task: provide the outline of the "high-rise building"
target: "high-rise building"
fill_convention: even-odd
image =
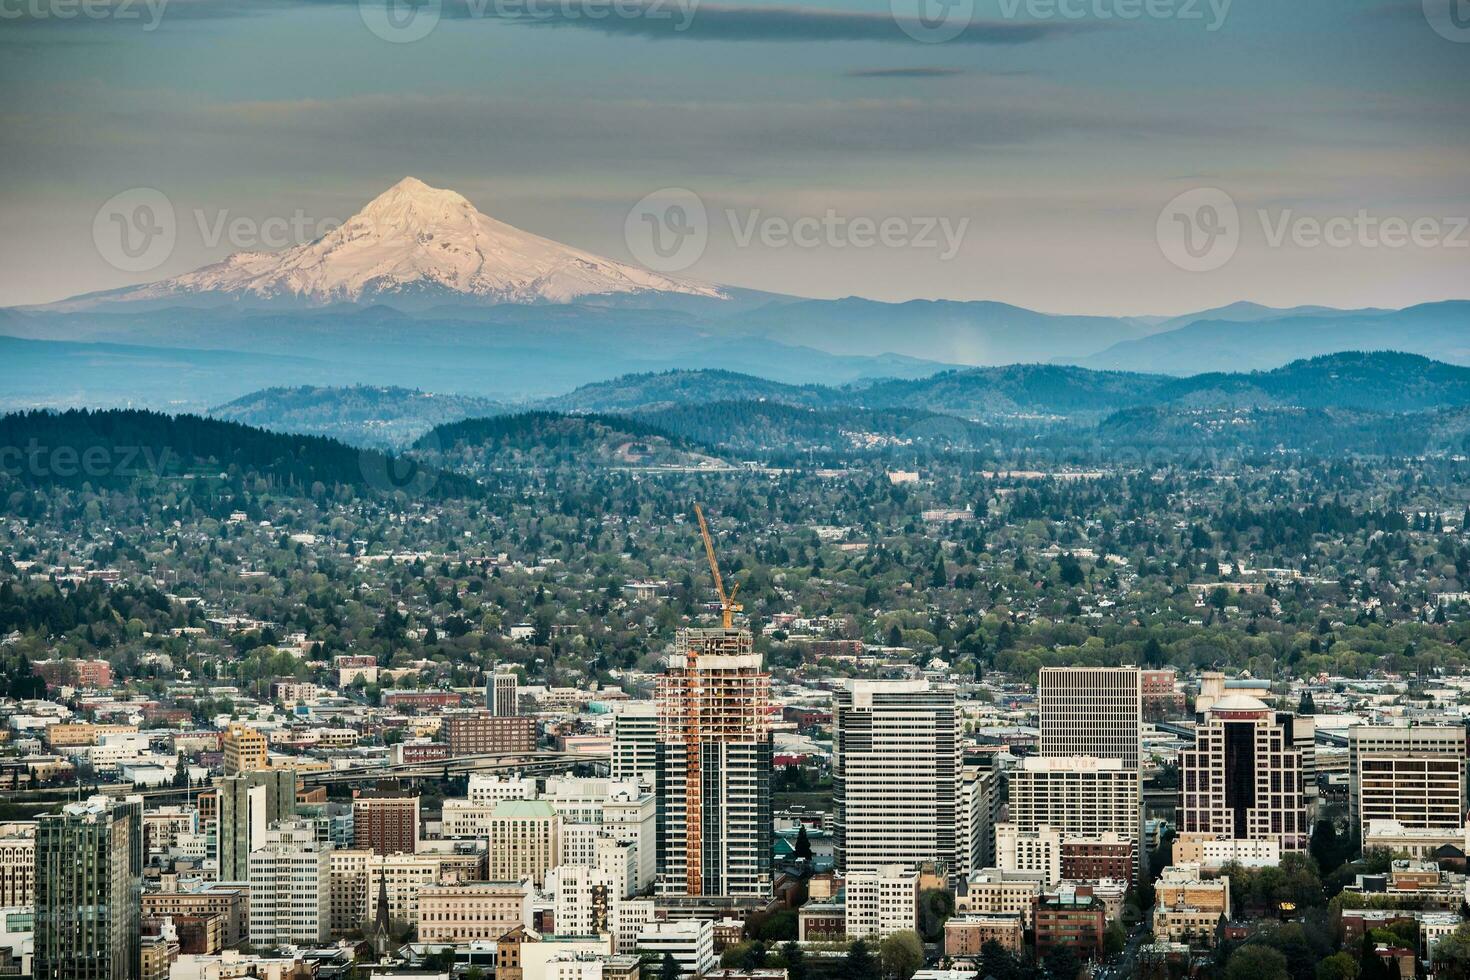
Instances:
[[[251,945],[315,944],[327,940],[331,930],[331,846],[318,841],[315,825],[308,821],[287,821],[266,832],[259,846],[249,856],[250,907],[249,932]]]
[[[1197,723],[1194,746],[1179,753],[1181,788],[1179,828],[1182,833],[1217,833],[1244,840],[1275,840],[1283,851],[1305,850],[1311,832],[1304,793],[1301,753],[1294,740],[1295,727],[1291,715],[1279,714],[1257,698],[1243,693],[1232,693],[1214,702]]]
[[[1066,836],[1093,837],[1111,833],[1138,839],[1139,787],[1137,773],[1126,769],[1119,760],[1081,756],[1069,758],[1026,757],[1009,776],[1009,818],[1018,833],[1033,833],[1043,826],[1050,826]]]
[[[952,871],[958,866],[958,802],[961,764],[954,690],[930,686],[929,681],[858,681],[835,695],[833,763],[835,861],[839,871],[873,870],[895,864],[917,867],[932,862]]]
[[[492,672],[486,686],[486,706],[492,715],[498,717],[513,717],[519,715],[518,697],[519,693],[517,676],[507,671],[498,670]]]
[[[1465,825],[1466,759],[1466,731],[1459,726],[1354,726],[1349,729],[1349,807],[1351,824],[1360,841],[1366,838],[1370,821],[1395,821],[1405,828],[1454,830]]]
[[[264,838],[265,832],[274,824],[290,818],[295,814],[296,794],[295,771],[287,769],[267,769],[226,776],[215,781],[218,810],[217,844],[218,878],[222,881],[246,881],[249,871],[249,854]]]
[[[659,891],[663,895],[766,896],[771,890],[772,821],[771,799],[772,741],[767,723],[770,683],[747,629],[702,628],[681,630],[665,674],[658,680],[659,732],[657,776]]]
[[[517,881],[529,879],[539,887],[545,883],[547,871],[561,863],[561,819],[551,804],[542,800],[505,800],[495,805],[490,824],[489,849],[487,856],[490,880]]]
[[[622,780],[635,779],[650,787],[654,785],[657,767],[658,735],[658,713],[656,704],[649,702],[637,702],[622,707],[613,719],[612,736],[611,774],[614,779]]]
[[[1060,781],[1059,786],[1085,792],[1106,782],[1106,793],[1121,792],[1122,775],[1110,770],[1104,776],[1086,766],[1069,777],[1063,775],[1074,759],[1117,760],[1122,773],[1132,777],[1132,822],[1118,824],[1112,811],[1091,830],[1075,826],[1090,820],[1044,821],[1060,828],[1066,835],[1091,836],[1101,833],[1119,833],[1139,842],[1138,854],[1142,855],[1142,735],[1143,673],[1136,667],[1042,667],[1038,686],[1039,728],[1039,755],[1046,760],[1064,760],[1058,769],[1035,779]],[[1109,802],[1120,807],[1126,805],[1121,797],[1108,796]],[[1024,831],[1035,829],[1033,824],[1021,826]]]
[[[968,766],[962,770],[959,788],[957,843],[957,875],[965,877],[981,869],[995,866],[995,827],[998,820],[1001,794],[999,773],[990,767]]]
[[[1121,761],[1125,769],[1138,771],[1141,757],[1141,674],[1137,667],[1043,667],[1040,672],[1039,691],[1040,734],[1039,754],[1044,757],[1090,756]]]
[[[254,728],[241,724],[230,724],[223,737],[223,769],[225,775],[234,775],[238,773],[262,770],[269,768],[267,741],[266,736]]]
[[[140,973],[141,904],[143,845],[141,800],[121,801],[97,795],[84,802],[67,804],[59,814],[43,815],[38,822],[36,840],[35,902],[33,976],[38,980],[134,980]]]
[[[416,852],[419,836],[419,810],[420,798],[417,793],[389,784],[380,784],[377,789],[353,791],[353,816],[354,846],[371,850],[378,855]]]

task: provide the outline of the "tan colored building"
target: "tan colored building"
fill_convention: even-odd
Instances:
[[[504,800],[497,804],[491,818],[488,856],[488,877],[496,881],[519,881],[529,878],[539,887],[544,885],[547,871],[561,863],[561,819],[549,803],[538,800]]]
[[[1231,914],[1229,876],[1206,880],[1201,878],[1199,865],[1174,865],[1164,869],[1156,887],[1156,902],[1153,918],[1153,929],[1157,941],[1185,943],[1194,946],[1214,947],[1218,934],[1218,927],[1222,919],[1229,919]]]
[[[0,908],[6,908],[32,905],[34,890],[35,848],[36,821],[16,821],[0,824]]]
[[[335,936],[346,935],[369,921],[369,870],[374,858],[373,851],[365,848],[338,848],[329,852],[329,910],[330,932]]]
[[[1406,828],[1435,829],[1453,834],[1465,825],[1466,774],[1466,736],[1463,727],[1456,726],[1354,726],[1349,729],[1349,813],[1356,825],[1360,840],[1366,839],[1371,821],[1395,821]]]
[[[142,895],[142,916],[147,917],[164,917],[185,916],[196,917],[219,916],[222,924],[222,943],[227,946],[236,945],[248,937],[249,888],[242,885],[214,885],[207,888],[189,892],[169,891],[146,893]]]
[[[228,776],[244,772],[263,770],[269,768],[267,739],[262,733],[246,725],[232,724],[227,729],[223,739],[224,774]]]
[[[1181,784],[1179,826],[1180,833],[1213,833],[1237,839],[1275,841],[1283,852],[1306,850],[1310,833],[1302,752],[1296,741],[1293,715],[1277,712],[1260,700],[1242,693],[1233,693],[1213,703],[1197,726],[1194,746],[1178,753]]]
[[[522,884],[514,882],[467,882],[458,884],[429,886],[421,890],[418,899],[418,936],[420,942],[462,944],[477,941],[495,941],[517,926],[526,924],[527,909],[527,893]]]
[[[143,936],[140,945],[140,968],[139,977],[143,980],[168,980],[173,955],[177,953],[177,949],[171,949],[169,942],[161,936]]]
[[[1023,952],[1025,928],[1023,918],[1018,912],[1014,914],[956,916],[946,921],[944,929],[944,952],[947,957],[955,958],[978,957],[986,943],[995,942],[1017,956]]]
[[[59,723],[48,726],[45,731],[46,742],[52,749],[71,748],[97,745],[104,735],[138,732],[138,726],[129,724],[96,724],[81,722]]]
[[[1044,890],[1044,874],[1039,872],[1006,872],[995,869],[985,869],[961,880],[956,898],[956,915],[1020,915],[1027,929],[1031,926],[1035,905]]]

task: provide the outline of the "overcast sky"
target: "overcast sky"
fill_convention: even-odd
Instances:
[[[1470,210],[1470,30],[1430,0],[1306,0],[1105,0],[1003,0],[950,0],[959,36],[932,44],[899,0],[898,29],[888,0],[793,0],[787,5],[661,0],[661,18],[627,8],[596,20],[581,0],[539,0],[551,16],[534,23],[497,16],[496,0],[443,0],[443,16],[421,40],[398,44],[373,32],[385,10],[322,0],[182,0],[79,13],[73,0],[0,0],[0,305],[35,303],[180,273],[252,244],[249,229],[272,217],[305,229],[344,218],[405,174],[460,191],[488,215],[617,259],[632,260],[624,219],[643,195],[669,186],[694,190],[710,213],[709,246],[685,276],[815,297],[993,299],[1056,312],[1177,313],[1245,299],[1276,305],[1398,306],[1470,295],[1470,233],[1455,228]],[[740,243],[737,231],[751,221],[828,215],[842,219],[968,222],[955,255],[936,248]],[[118,270],[94,246],[94,217],[109,197],[138,186],[162,190],[178,215],[178,241],[163,265],[142,273]],[[1185,271],[1160,244],[1160,213],[1179,194],[1205,187],[1222,189],[1239,209],[1239,248],[1211,271]],[[1421,240],[1390,248],[1372,230],[1385,218],[1420,224]],[[1302,219],[1355,221],[1344,243],[1315,245]],[[239,234],[219,230],[233,218],[248,218]]]

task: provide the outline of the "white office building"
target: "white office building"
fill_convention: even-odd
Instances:
[[[833,763],[835,860],[839,871],[873,870],[898,864],[916,867],[930,861],[954,871],[964,863],[959,860],[961,764],[954,690],[932,686],[926,681],[858,681],[835,695]]]

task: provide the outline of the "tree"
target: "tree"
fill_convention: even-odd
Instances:
[[[1239,948],[1231,955],[1226,968],[1225,980],[1288,980],[1286,957],[1280,952],[1264,945],[1246,945]]]
[[[781,956],[787,972],[788,980],[807,980],[808,973],[801,947],[795,942],[788,942],[782,947]]]
[[[1440,980],[1467,980],[1470,976],[1470,925],[1462,925],[1452,933],[1440,939],[1436,945],[1433,956],[1436,977]]]
[[[865,940],[859,938],[849,948],[838,971],[839,980],[873,980],[877,975],[877,966]]]
[[[809,838],[805,825],[803,824],[799,829],[798,835],[794,848],[794,854],[797,859],[810,862],[813,855],[812,847]]]
[[[880,953],[884,975],[895,980],[908,980],[924,963],[922,942],[918,934],[910,929],[884,937],[880,944]]]
[[[947,888],[926,889],[920,896],[919,904],[920,908],[919,922],[921,938],[927,943],[942,943],[945,923],[954,915],[955,903],[954,895]]]
[[[660,980],[680,980],[682,973],[678,963],[674,958],[671,953],[665,951],[660,967]]]
[[[797,939],[799,924],[798,913],[793,909],[783,909],[764,918],[753,930],[754,938],[766,943],[784,942]]]
[[[1007,949],[994,940],[990,940],[983,943],[979,964],[979,976],[1001,980],[1018,980],[1021,973],[1020,964],[1015,956]]]
[[[1112,957],[1118,955],[1125,949],[1127,942],[1127,933],[1120,920],[1115,919],[1108,928],[1105,934],[1105,956]]]
[[[1082,965],[1077,955],[1070,946],[1062,945],[1055,945],[1048,949],[1043,959],[1043,963],[1046,974],[1051,980],[1076,980],[1081,970]]]
[[[1316,980],[1357,980],[1359,969],[1357,960],[1346,952],[1339,952],[1329,956],[1317,963],[1315,972]]]

